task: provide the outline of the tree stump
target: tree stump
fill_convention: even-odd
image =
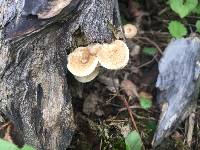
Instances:
[[[75,127],[74,123],[70,92],[67,82],[69,74],[67,70],[67,56],[74,48],[87,45],[94,42],[111,42],[114,37],[113,33],[110,29],[110,24],[120,29],[119,12],[117,0],[36,0],[32,2],[28,0],[0,0],[0,89],[0,110],[2,117],[6,118],[12,122],[19,135],[17,144],[21,146],[25,143],[33,146],[39,150],[63,150],[67,148],[72,138]]]

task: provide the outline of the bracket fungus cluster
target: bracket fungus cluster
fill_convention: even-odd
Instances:
[[[88,45],[87,47],[80,47],[76,48],[73,52],[68,55],[68,62],[67,67],[70,72],[74,75],[77,80],[84,83],[92,80],[98,75],[99,71],[99,66],[101,66],[107,69],[115,70],[120,69],[126,66],[128,62],[129,58],[129,50],[125,42],[121,40],[115,40],[115,41],[109,44],[108,43],[100,44],[99,43],[95,44]]]

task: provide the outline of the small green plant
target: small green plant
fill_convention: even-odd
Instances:
[[[192,13],[194,13],[198,15],[200,15],[200,4],[198,4],[197,7],[192,10]]]
[[[186,35],[187,34],[187,30],[183,24],[177,21],[171,21],[169,24],[168,29],[171,35],[176,38],[180,38]]]
[[[197,32],[200,32],[200,21],[199,19],[196,23],[196,26]]]
[[[37,150],[28,145],[25,145],[21,148],[19,148],[14,144],[10,142],[6,141],[2,139],[0,139],[0,150]]]
[[[199,0],[171,0],[169,1],[171,9],[175,12],[182,18],[183,18],[190,14],[192,11],[193,10],[197,7],[198,1]]]
[[[156,48],[152,47],[145,47],[143,48],[143,52],[145,55],[154,56],[155,55],[157,51]]]
[[[169,0],[169,4],[171,9],[176,13],[178,14],[180,18],[183,18],[191,14],[192,13],[200,14],[200,3],[199,5],[198,0]],[[185,26],[181,22],[177,21],[171,21],[168,26],[168,29],[171,35],[176,38],[180,38],[186,35],[187,35],[187,30]],[[197,20],[196,25],[196,31],[199,32],[200,32],[200,24]]]
[[[157,127],[156,121],[152,120],[148,120],[146,124],[145,125],[149,132],[151,132],[153,135],[156,130],[156,126]]]
[[[147,109],[152,107],[152,101],[150,99],[142,97],[140,97],[139,102],[140,100],[140,105],[143,109]]]
[[[126,149],[127,150],[141,150],[142,148],[142,141],[140,136],[138,132],[136,131],[132,131],[132,133],[131,131],[125,139]]]

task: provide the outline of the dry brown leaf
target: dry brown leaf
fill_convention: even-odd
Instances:
[[[102,100],[102,99],[97,96],[96,94],[92,93],[88,95],[85,100],[83,106],[83,112],[88,115],[92,114],[90,113],[94,113],[98,110],[99,112],[100,108],[98,108],[98,103],[103,101]],[[98,111],[97,115],[99,113]]]
[[[131,81],[129,80],[123,80],[121,83],[121,87],[125,92],[127,95],[127,96],[132,97],[139,97],[139,94],[138,94],[136,85]]]
[[[153,96],[149,93],[143,91],[139,93],[139,97],[141,97],[152,100]]]
[[[105,75],[102,75],[98,77],[100,83],[105,84],[107,89],[112,92],[115,93],[118,91],[119,87],[119,79],[117,78],[112,79],[112,78],[104,76]]]

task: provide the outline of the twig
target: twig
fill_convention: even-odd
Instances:
[[[147,41],[156,47],[156,49],[161,53],[159,54],[163,55],[163,53],[160,47],[153,41],[146,37],[133,37],[136,39],[142,39]]]
[[[163,14],[164,13],[170,9],[167,7],[166,7],[159,12],[158,13],[159,16]]]
[[[147,31],[143,30],[145,31],[140,31],[140,34],[149,34],[156,35],[154,34],[161,36],[170,36],[170,33],[166,32],[154,31]]]
[[[135,129],[138,133],[139,134],[140,134],[135,121],[133,116],[134,114],[130,108],[128,103],[126,99],[121,95],[118,95],[118,98],[122,101],[123,101],[124,104],[128,111],[129,115],[130,115],[133,128],[135,128]],[[142,144],[143,150],[145,150],[145,147],[143,141]],[[140,136],[141,138],[141,135]]]
[[[138,69],[142,68],[142,67],[146,66],[151,63],[156,59],[157,55],[155,55],[151,60],[141,65],[136,67]]]
[[[130,109],[144,109],[139,106],[133,105],[135,106],[129,106]],[[122,112],[124,111],[128,109],[124,107],[125,108],[121,108],[117,111]]]
[[[131,110],[127,101],[122,95],[118,95],[118,97],[124,104],[127,109],[130,116],[133,128],[135,128],[138,133],[138,129],[135,121],[132,113],[132,110]]]
[[[190,148],[191,146],[193,133],[195,121],[194,122],[195,118],[195,114],[193,113],[189,116],[188,123],[189,125],[188,126],[187,139],[187,143],[189,146]]]

